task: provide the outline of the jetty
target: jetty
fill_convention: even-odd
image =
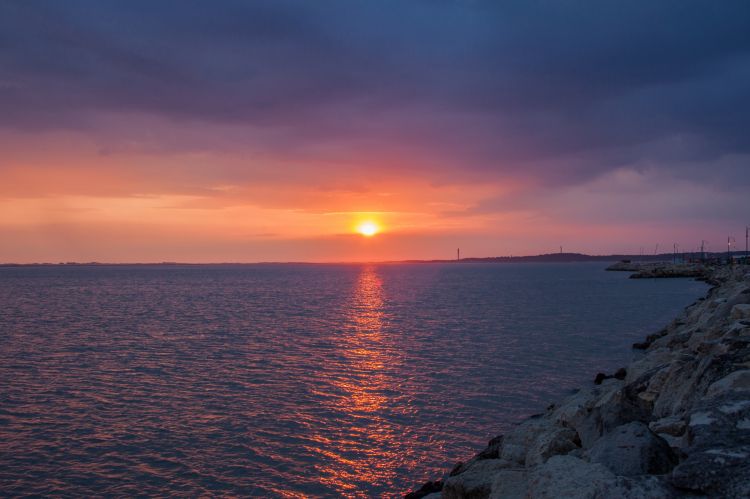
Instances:
[[[704,277],[708,276],[714,267],[709,267],[699,262],[682,263],[662,262],[635,262],[628,260],[624,260],[608,266],[605,270],[610,271],[619,271],[632,272],[631,278],[649,278]]]
[[[484,449],[467,461],[459,463],[441,479],[425,483],[420,489],[406,495],[407,499],[436,498],[579,498],[750,497],[750,265],[687,269],[713,285],[706,295],[689,306],[667,326],[634,346],[634,361],[613,373],[592,375],[592,383],[566,399],[550,405],[544,413],[530,417],[505,434],[493,438]],[[670,272],[634,269],[644,277],[672,277],[681,273],[674,266]]]

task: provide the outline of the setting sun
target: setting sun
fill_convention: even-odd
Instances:
[[[356,231],[362,235],[368,237],[373,236],[378,233],[380,229],[379,229],[378,225],[371,221],[367,221],[362,223],[357,226]]]

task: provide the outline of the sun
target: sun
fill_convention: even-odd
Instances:
[[[380,229],[377,224],[371,221],[366,221],[361,223],[356,227],[356,231],[360,234],[366,237],[371,237],[378,233]]]

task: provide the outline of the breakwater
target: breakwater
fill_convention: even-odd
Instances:
[[[407,498],[540,498],[557,497],[580,498],[611,497],[635,498],[650,497],[750,497],[750,313],[750,275],[746,266],[705,271],[704,277],[713,286],[705,297],[690,305],[666,327],[636,345],[636,359],[612,375],[597,375],[596,382],[561,402],[550,405],[544,413],[530,417],[509,432],[492,439],[486,448],[467,461],[458,464],[441,480],[426,484]]]

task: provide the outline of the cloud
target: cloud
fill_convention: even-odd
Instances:
[[[668,139],[683,136],[696,143],[692,159],[703,161],[749,150],[743,133],[750,124],[750,7],[743,1],[598,2],[594,3],[446,1],[352,3],[347,1],[199,2],[16,2],[0,5],[0,110],[0,126],[33,130],[54,128],[85,129],[116,144],[118,140],[99,124],[102,115],[142,113],[176,122],[199,122],[206,136],[219,135],[226,126],[240,127],[253,152],[274,154],[294,148],[303,156],[326,160],[341,154],[356,159],[384,149],[408,156],[416,169],[428,173],[460,168],[479,175],[531,175],[557,183],[574,183],[645,158],[671,159],[685,154],[685,148]],[[223,148],[220,140],[205,139],[208,147]],[[658,140],[663,146],[655,153],[649,146]],[[176,147],[191,148],[187,140]]]

